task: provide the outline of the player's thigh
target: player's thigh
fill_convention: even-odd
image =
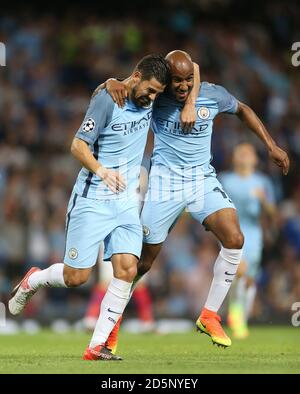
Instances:
[[[64,261],[66,265],[75,269],[87,269],[95,265],[97,258],[101,242],[111,230],[113,225],[111,207],[104,201],[88,199],[75,194],[72,194],[66,220],[66,243]]]
[[[244,241],[244,237],[241,231],[237,214],[236,210],[233,208],[223,208],[211,214],[205,219],[203,223],[206,229],[212,232],[217,238],[225,248],[234,249],[242,249]]]
[[[149,244],[144,242],[143,244],[141,256],[140,261],[140,263],[148,264],[152,265],[153,261],[156,259],[162,248],[163,244],[164,243],[154,244]]]
[[[175,200],[171,198],[164,200],[156,201],[146,200],[143,207],[141,215],[141,220],[143,228],[144,243],[149,244],[159,244],[163,242],[167,238],[168,234],[174,226],[181,213],[184,211],[186,205],[185,201]]]
[[[198,205],[197,202],[193,201],[189,204],[188,208],[193,217],[205,226],[207,230],[211,230],[220,241],[224,247],[233,248],[241,248],[243,244],[243,236],[240,227],[237,212],[232,201],[223,188],[219,181],[215,178],[207,178],[204,184],[203,206],[201,210],[197,210]]]

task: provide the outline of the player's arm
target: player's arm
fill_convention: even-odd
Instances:
[[[192,90],[189,95],[181,112],[180,118],[181,122],[181,126],[184,131],[188,131],[192,129],[194,127],[196,120],[197,116],[195,104],[199,93],[200,85],[200,69],[198,64],[197,63],[193,63],[194,67],[194,85]]]
[[[98,92],[103,89],[106,89],[112,98],[115,103],[120,107],[123,107],[125,104],[125,100],[128,96],[128,91],[125,84],[124,83],[113,78],[110,78],[97,87],[94,93],[94,94]]]
[[[100,92],[99,94],[93,95],[88,109],[84,119],[72,142],[71,148],[71,152],[76,159],[89,171],[95,174],[102,179],[105,184],[109,187],[109,189],[115,193],[124,190],[125,184],[120,174],[114,170],[108,169],[101,165],[98,160],[96,160],[90,148],[95,143],[98,138],[99,140],[100,132],[105,128],[108,118],[111,116],[113,104],[108,94],[104,92]]]
[[[242,122],[246,124],[246,126],[256,134],[265,145],[267,147],[271,160],[277,165],[282,168],[283,174],[286,175],[288,174],[290,162],[287,153],[279,147],[270,135],[261,121],[252,109],[248,106],[242,102],[238,102],[236,114]]]
[[[91,151],[87,142],[79,138],[75,137],[74,138],[71,145],[71,152],[76,159],[89,171],[93,173],[103,180],[103,181],[109,188],[112,192],[117,193],[125,189],[125,184],[123,179],[121,175],[117,172],[113,170],[107,168],[102,165],[96,160]]]

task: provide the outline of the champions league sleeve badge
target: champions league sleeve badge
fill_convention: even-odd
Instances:
[[[89,118],[83,123],[82,128],[83,131],[88,133],[93,131],[95,127],[96,124],[94,120],[95,119]]]

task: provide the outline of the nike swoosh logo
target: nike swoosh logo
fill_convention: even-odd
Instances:
[[[234,273],[228,273],[226,270],[225,274],[228,275],[232,275],[232,276],[236,274]]]
[[[118,315],[123,314],[112,310],[109,308],[108,308],[108,312],[110,312],[116,314],[120,314]]]

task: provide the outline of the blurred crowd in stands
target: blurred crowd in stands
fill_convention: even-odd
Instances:
[[[119,18],[110,14],[73,12],[59,16],[53,13],[36,16],[29,13],[0,15],[0,41],[5,43],[7,54],[6,66],[0,68],[0,299],[6,302],[12,285],[33,265],[44,268],[63,259],[66,206],[79,168],[78,164],[70,154],[70,143],[81,122],[93,91],[99,83],[110,77],[128,77],[136,62],[146,54],[156,52],[165,53],[176,48],[186,50],[201,67],[201,79],[221,84],[240,100],[250,105],[263,120],[271,134],[282,147],[288,151],[292,161],[290,175],[282,177],[279,169],[268,161],[268,155],[261,143],[232,116],[223,115],[216,118],[213,139],[213,164],[219,172],[230,169],[232,148],[240,141],[250,141],[256,146],[260,159],[260,170],[268,174],[274,182],[278,207],[276,224],[273,229],[266,223],[264,256],[258,282],[259,289],[253,316],[258,322],[289,321],[292,303],[300,300],[300,146],[300,69],[291,65],[291,46],[294,41],[300,41],[299,18],[299,6],[273,5],[265,10],[264,23],[253,21],[239,21],[239,17],[229,22],[201,17],[201,8],[196,15],[192,9],[171,8],[167,18],[164,7],[142,18],[135,14]],[[148,278],[149,289],[153,296],[155,317],[196,317],[207,294],[218,249],[215,239],[185,212],[168,239]],[[69,292],[62,289],[45,290],[37,295],[26,314],[48,322],[52,317],[80,318],[84,314],[91,287],[97,276],[96,268],[94,278],[87,286]],[[146,160],[151,154],[151,144],[146,149]],[[128,313],[135,313],[130,307]]]

